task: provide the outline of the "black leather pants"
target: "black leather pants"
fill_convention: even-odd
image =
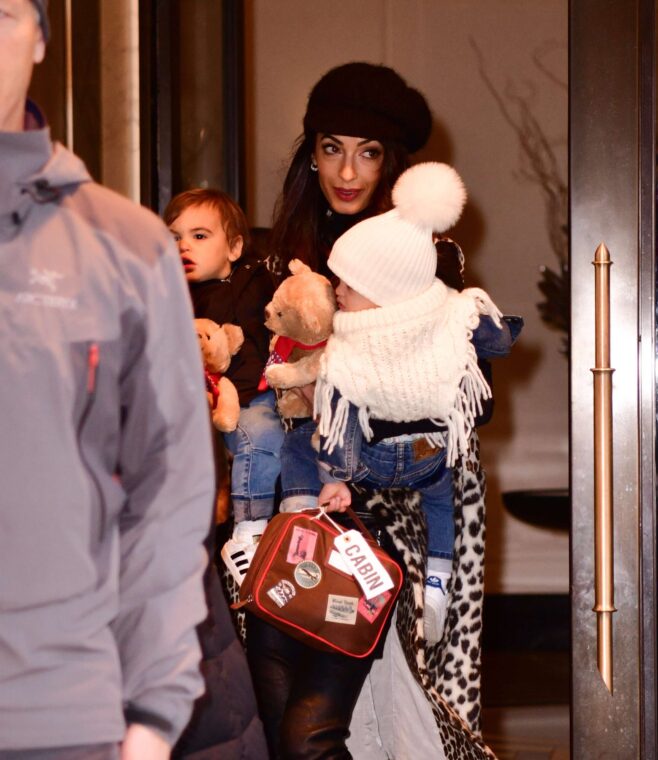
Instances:
[[[247,652],[260,712],[272,758],[279,760],[347,760],[352,757],[345,745],[352,713],[364,681],[371,667],[373,656],[362,659],[312,649],[281,632],[255,616],[247,614]]]

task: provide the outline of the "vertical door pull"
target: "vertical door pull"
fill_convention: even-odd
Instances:
[[[594,485],[595,569],[595,605],[593,609],[597,617],[597,659],[599,671],[608,690],[613,693],[613,655],[612,614],[616,611],[614,605],[613,546],[612,415],[612,374],[614,370],[610,366],[610,255],[605,243],[601,243],[596,250],[593,264],[595,268],[595,366],[592,370],[594,377]]]

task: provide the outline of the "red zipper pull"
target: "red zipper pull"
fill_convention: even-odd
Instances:
[[[94,393],[96,382],[96,374],[99,361],[99,349],[97,343],[93,343],[89,346],[88,353],[88,377],[87,390],[89,394]]]

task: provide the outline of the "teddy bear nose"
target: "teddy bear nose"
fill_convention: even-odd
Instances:
[[[265,306],[264,314],[265,312],[265,318],[266,320],[270,318],[271,314],[270,304],[269,304]]]

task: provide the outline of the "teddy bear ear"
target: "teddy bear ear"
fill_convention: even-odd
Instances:
[[[194,327],[196,335],[199,340],[205,340],[209,339],[210,333],[210,328],[211,321],[203,318],[195,318],[194,321]]]
[[[320,317],[315,313],[310,313],[305,316],[304,321],[308,330],[313,334],[317,334],[321,327]]]
[[[241,347],[244,341],[244,335],[242,330],[238,325],[226,324],[223,326],[227,337],[229,352],[232,356],[237,353]]]
[[[301,273],[312,272],[309,266],[298,259],[294,259],[289,262],[289,266],[290,272],[294,275],[303,274]]]
[[[211,319],[203,318],[194,318],[194,324],[197,334],[203,334],[209,337],[215,333],[219,329],[219,325]]]

